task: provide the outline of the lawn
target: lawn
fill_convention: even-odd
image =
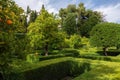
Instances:
[[[118,62],[113,62],[105,61],[93,60],[89,60],[88,58],[88,60],[91,64],[91,70],[88,72],[82,73],[84,74],[77,76],[79,77],[74,78],[74,80],[120,80],[120,75],[119,77],[120,73],[120,63]],[[81,59],[77,58],[76,59],[76,60],[80,60],[81,62]]]

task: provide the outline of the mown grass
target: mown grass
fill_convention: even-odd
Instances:
[[[120,80],[120,75],[119,77],[120,73],[120,63],[118,62],[112,62],[104,61],[94,60],[84,59],[87,60],[91,63],[91,70],[88,72],[82,73],[84,74],[77,76],[79,77],[77,77],[72,80]],[[76,59],[81,61],[81,59],[78,58]]]

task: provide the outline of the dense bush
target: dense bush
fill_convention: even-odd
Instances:
[[[63,77],[70,76],[74,76],[82,73],[87,70],[90,70],[90,64],[87,62],[79,62],[75,60],[72,59],[74,58],[69,58],[65,57],[67,58],[61,58],[49,60],[44,61],[34,64],[34,65],[32,64],[26,67],[24,67],[24,66],[19,69],[19,71],[15,72],[10,74],[10,78],[12,78],[9,80],[59,80],[63,78]]]

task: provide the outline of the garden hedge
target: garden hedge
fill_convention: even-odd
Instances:
[[[83,71],[87,71],[90,70],[90,63],[83,61],[84,62],[77,61],[70,57],[62,57],[64,58],[59,58],[50,60],[42,61],[35,64],[32,64],[26,67],[24,67],[24,66],[17,70],[19,70],[19,71],[11,73],[9,76],[10,76],[10,79],[8,80],[59,80],[63,78],[63,77],[70,76],[76,76],[81,74],[85,72]]]

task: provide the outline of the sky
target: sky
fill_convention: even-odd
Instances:
[[[58,13],[61,7],[62,8],[66,8],[67,6],[67,5],[71,4],[75,4],[77,5],[82,2],[85,5],[86,9],[90,9],[92,10],[101,12],[104,16],[104,19],[109,22],[111,22],[120,23],[120,0],[14,0],[17,4],[25,10],[26,10],[27,6],[28,6],[33,10],[35,10],[40,11],[42,4],[44,4],[46,9],[50,12]]]

